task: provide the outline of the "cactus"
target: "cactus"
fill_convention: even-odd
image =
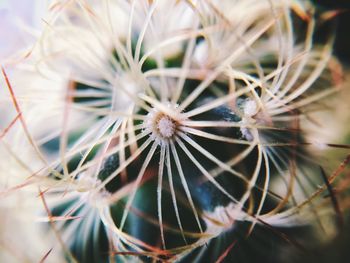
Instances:
[[[287,0],[191,1],[160,0],[156,1],[75,0],[53,2],[45,19],[45,27],[28,55],[19,62],[5,65],[2,70],[4,85],[8,89],[6,110],[15,116],[3,126],[1,153],[13,166],[25,171],[16,173],[17,180],[3,191],[3,195],[17,195],[18,189],[29,188],[24,194],[36,198],[36,216],[45,219],[40,224],[40,231],[45,232],[50,246],[41,259],[48,262],[217,262],[294,262],[333,237],[342,223],[346,204],[347,182],[340,179],[349,161],[342,152],[334,162],[324,163],[321,158],[333,150],[349,149],[348,145],[322,140],[311,124],[318,122],[310,116],[329,105],[325,99],[339,91],[342,81],[341,66],[332,54],[333,36],[331,13],[320,12],[310,1]]]

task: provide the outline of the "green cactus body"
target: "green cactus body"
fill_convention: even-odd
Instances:
[[[31,60],[47,79],[65,79],[65,84],[56,92],[62,95],[55,114],[48,113],[39,123],[43,124],[60,119],[59,130],[44,126],[42,132],[32,136],[48,161],[38,176],[45,179],[39,188],[48,190],[40,194],[47,200],[50,226],[58,236],[65,259],[69,262],[257,262],[263,259],[269,262],[280,262],[285,254],[291,261],[318,240],[317,228],[334,213],[330,200],[323,195],[328,190],[321,176],[320,167],[313,150],[317,143],[310,142],[304,127],[308,114],[320,105],[318,101],[334,92],[330,62],[332,55],[332,37],[320,38],[318,34],[318,14],[309,2],[289,0],[193,1],[78,1],[59,2],[51,8],[52,14]]]

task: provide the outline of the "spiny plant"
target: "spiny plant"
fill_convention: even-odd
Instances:
[[[38,186],[43,212],[50,224],[42,227],[54,233],[58,244],[53,249],[60,250],[68,262],[233,262],[257,262],[274,246],[275,251],[268,256],[269,262],[281,262],[283,253],[290,255],[305,252],[310,242],[315,244],[333,228],[334,217],[341,218],[340,205],[331,186],[346,167],[347,160],[337,167],[323,167],[314,152],[322,148],[350,148],[346,145],[338,145],[317,140],[307,128],[308,116],[326,105],[320,100],[336,92],[340,74],[339,65],[332,55],[333,34],[325,34],[322,25],[328,25],[329,14],[318,13],[309,1],[284,0],[196,1],[174,1],[75,0],[54,2],[51,7],[41,36],[27,58],[13,68],[9,77],[3,68],[3,74],[16,115],[0,138],[9,141],[3,151],[13,153],[12,158],[25,144],[32,158],[24,162],[30,175],[21,183]],[[326,173],[333,168],[335,172],[328,180]],[[19,155],[14,160],[20,165],[23,157]],[[16,128],[16,121],[23,125]]]

